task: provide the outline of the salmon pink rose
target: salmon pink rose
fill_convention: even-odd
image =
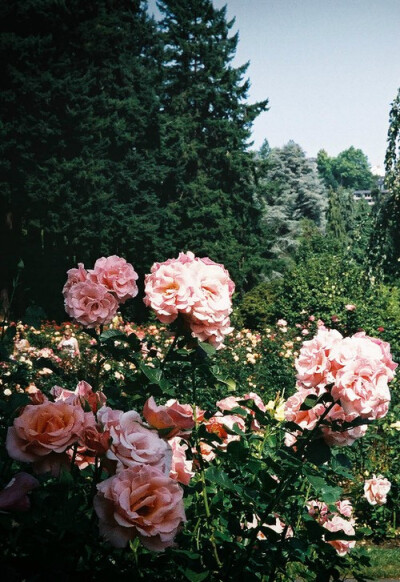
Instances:
[[[99,519],[100,534],[115,547],[122,548],[137,537],[148,550],[161,551],[174,545],[174,539],[182,523],[186,520],[182,498],[183,491],[176,481],[172,480],[157,468],[146,465],[138,465],[121,471],[114,476],[97,485],[98,492],[94,499],[94,507]]]
[[[326,384],[332,380],[330,373],[332,367],[329,357],[330,352],[334,345],[342,339],[342,335],[337,331],[320,328],[315,337],[311,340],[304,342],[300,350],[299,356],[295,363],[298,381],[308,388],[315,387]]]
[[[48,401],[38,405],[29,405],[24,408],[22,414],[14,420],[13,426],[8,429],[6,447],[9,455],[14,459],[24,462],[34,462],[53,452],[62,453],[71,445],[79,441],[86,419],[83,409],[79,406],[74,406],[61,401],[52,403]]]
[[[387,499],[387,495],[391,488],[391,484],[389,480],[385,478],[381,475],[375,476],[375,473],[372,478],[373,479],[366,480],[364,486],[364,495],[368,502],[372,505],[382,505],[386,503]]]
[[[110,448],[107,452],[107,458],[118,462],[118,469],[135,466],[139,464],[144,464],[156,467],[166,474],[169,474],[172,456],[172,452],[171,448],[165,440],[161,439],[156,431],[149,429],[142,424],[139,414],[135,411],[130,411],[125,413],[121,411],[112,411],[110,415],[107,407],[102,407],[98,414],[98,418],[105,431],[109,431],[110,436],[112,440]]]
[[[174,438],[167,440],[172,450],[172,463],[169,477],[185,485],[188,485],[190,480],[195,474],[192,470],[193,466],[193,462],[187,459],[186,454],[188,447],[186,444],[182,444],[180,437],[174,437]]]
[[[355,536],[355,531],[352,523],[346,520],[338,515],[334,515],[332,518],[322,523],[324,528],[331,532],[342,532],[349,536]],[[334,547],[337,552],[339,556],[343,556],[347,554],[349,550],[355,547],[356,542],[353,540],[342,540],[338,539],[336,540],[331,540],[326,542]]]
[[[143,409],[143,415],[149,425],[163,432],[162,436],[169,439],[175,436],[188,436],[194,427],[193,413],[191,405],[183,405],[175,400],[168,401],[166,405],[162,406],[157,406],[153,397],[150,397],[146,402]]]
[[[124,259],[115,255],[106,258],[102,257],[97,260],[92,271],[89,271],[90,277],[94,277],[94,280],[105,287],[109,292],[115,295],[119,303],[125,303],[127,300],[136,296],[138,292],[138,288],[136,282],[138,275],[131,264]]]
[[[39,481],[31,475],[25,472],[20,472],[15,475],[2,491],[0,491],[0,511],[16,511],[20,512],[29,510],[30,506],[30,501],[28,495],[30,491],[39,486]]]
[[[69,316],[85,327],[89,328],[93,328],[99,325],[110,323],[116,314],[118,307],[118,303],[114,296],[102,285],[92,281],[78,282],[70,288],[65,295],[65,309]]]

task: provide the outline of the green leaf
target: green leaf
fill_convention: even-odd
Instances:
[[[207,578],[209,574],[209,571],[207,571],[200,573],[195,572],[189,569],[188,568],[184,570],[180,568],[180,570],[190,582],[201,582]]]
[[[199,342],[198,345],[201,350],[209,357],[210,357],[216,353],[216,348],[214,347],[210,344],[206,342]]]
[[[306,458],[312,463],[318,466],[323,464],[329,461],[331,457],[331,448],[326,444],[322,438],[314,440],[310,444],[306,449],[305,454]]]
[[[228,489],[237,493],[240,489],[237,485],[234,484],[226,473],[220,469],[213,466],[208,468],[205,472],[205,476],[206,480],[212,483],[216,484],[225,489]]]
[[[112,329],[103,332],[100,336],[100,340],[105,342],[106,341],[112,339],[116,339],[118,338],[125,341],[127,340],[127,336],[122,332],[118,330]]]

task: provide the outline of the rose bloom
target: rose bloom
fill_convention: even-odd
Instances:
[[[6,447],[9,455],[14,459],[24,462],[31,462],[36,461],[52,452],[62,453],[70,446],[78,441],[85,425],[86,417],[82,408],[61,402],[47,402],[37,405],[29,405],[24,408],[22,414],[14,420],[13,426],[8,428]]]
[[[67,280],[63,288],[63,294],[65,298],[68,294],[72,286],[78,283],[84,282],[87,280],[88,274],[84,267],[83,263],[78,263],[78,268],[73,268],[67,271]]]
[[[138,292],[136,281],[138,279],[138,275],[131,264],[124,259],[115,255],[106,258],[101,256],[96,262],[93,271],[89,271],[91,277],[97,282],[104,286],[107,290],[115,295],[119,303],[125,303],[127,300],[136,296]]]
[[[150,397],[146,402],[143,409],[143,416],[150,425],[158,430],[167,431],[162,435],[169,439],[175,436],[188,436],[194,427],[193,413],[191,405],[183,405],[175,400],[168,401],[165,406],[157,406],[153,397]]]
[[[58,386],[53,386],[50,392],[56,401],[64,401],[70,404],[78,405],[79,403],[84,409],[85,407],[86,403],[95,414],[98,409],[105,405],[107,399],[105,395],[102,391],[93,392],[91,385],[82,380],[77,385],[75,391],[71,391]]]
[[[373,479],[366,480],[364,484],[364,495],[368,502],[372,505],[384,505],[387,501],[387,495],[391,488],[391,484],[389,480],[385,478],[381,475],[375,476],[375,473],[372,478]]]
[[[355,531],[352,523],[344,519],[338,515],[334,515],[334,516],[326,521],[322,524],[324,528],[331,532],[339,532],[343,531],[347,535],[351,536],[355,535]],[[355,540],[344,540],[336,539],[338,540],[326,541],[335,548],[339,556],[343,556],[347,554],[350,549],[354,548],[356,543]]]
[[[174,539],[182,523],[186,520],[182,498],[183,491],[176,481],[172,480],[158,469],[147,465],[139,465],[124,470],[97,485],[98,492],[94,499],[94,507],[99,519],[100,534],[108,540],[114,547],[121,548],[125,547],[131,539],[138,537],[145,547],[154,551],[162,551],[166,548],[174,545]]]
[[[102,285],[92,281],[88,281],[76,283],[65,293],[65,309],[69,316],[85,327],[92,328],[102,324],[107,324],[111,322],[117,311],[118,307],[118,303],[114,296]]]
[[[190,273],[186,266],[188,257],[191,261],[192,259],[180,252],[178,259],[170,259],[162,263],[155,263],[151,269],[151,273],[145,276],[145,294],[144,301],[146,305],[154,310],[159,320],[164,323],[170,323],[175,320],[179,313],[188,313],[193,303],[193,288]]]
[[[331,379],[329,374],[331,369],[331,363],[329,357],[330,351],[335,344],[342,339],[342,335],[336,330],[328,330],[324,328],[320,328],[313,339],[304,342],[300,350],[299,357],[295,360],[295,365],[297,372],[297,379],[306,387],[315,387],[319,385],[328,383]]]
[[[25,472],[20,472],[15,475],[2,491],[0,491],[0,511],[16,511],[20,512],[29,510],[30,506],[30,502],[28,494],[32,489],[36,488],[40,485],[38,480],[31,475]]]
[[[125,413],[121,411],[112,411],[107,407],[102,407],[98,413],[98,419],[105,431],[109,431],[112,442],[110,448],[107,452],[107,458],[119,462],[119,468],[131,467],[140,464],[150,465],[156,467],[166,474],[169,474],[171,465],[172,453],[171,449],[167,442],[159,437],[158,433],[143,426],[140,416],[136,411],[130,411]]]
[[[172,460],[170,473],[169,477],[185,485],[188,485],[190,480],[195,474],[192,470],[194,463],[186,458],[186,452],[189,447],[185,444],[181,444],[181,440],[178,436],[168,440],[168,444],[171,446],[172,452]]]
[[[319,419],[325,410],[325,406],[321,403],[307,410],[300,410],[301,406],[309,395],[317,395],[315,390],[298,389],[291,397],[289,397],[285,404],[285,419],[288,421],[293,422],[303,429],[312,430],[316,425]]]

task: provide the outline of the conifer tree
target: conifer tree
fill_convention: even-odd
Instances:
[[[226,8],[216,9],[210,0],[162,0],[159,4],[163,17],[161,24],[164,42],[163,141],[163,149],[167,171],[162,190],[162,205],[165,212],[162,226],[167,254],[175,254],[180,250],[191,250],[197,254],[209,256],[227,266],[236,282],[238,290],[251,287],[261,266],[260,249],[260,212],[254,201],[254,186],[252,180],[253,159],[248,150],[248,142],[252,123],[257,115],[266,109],[267,101],[250,105],[246,103],[249,83],[244,77],[248,64],[235,68],[231,64],[238,42],[238,34],[230,35],[234,21],[226,21]]]
[[[22,256],[26,266],[25,284],[31,286],[30,296],[54,314],[54,306],[62,307],[60,292],[67,268],[80,261],[90,266],[99,255],[122,254],[140,270],[148,269],[157,254],[158,208],[157,188],[161,180],[159,156],[159,42],[154,22],[147,16],[145,4],[139,0],[58,1],[54,0],[1,0],[0,7],[3,30],[0,49],[2,60],[6,65],[1,105],[3,124],[2,128],[1,175],[3,207],[12,216],[14,239],[14,263]]]

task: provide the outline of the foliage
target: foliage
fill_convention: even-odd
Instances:
[[[259,211],[253,200],[254,190],[252,183],[252,157],[247,150],[251,126],[257,115],[267,108],[267,100],[250,105],[246,103],[250,80],[243,79],[248,65],[235,68],[231,65],[238,43],[238,34],[230,35],[234,21],[226,21],[226,7],[216,10],[210,0],[166,0],[159,3],[163,18],[161,22],[164,44],[164,67],[162,131],[163,151],[166,174],[162,187],[161,202],[164,211],[162,225],[164,236],[164,252],[172,256],[180,249],[190,250],[199,255],[208,255],[225,264],[234,278],[239,291],[253,286],[262,265],[260,250],[261,233],[259,222]]]
[[[301,230],[302,219],[307,219],[321,228],[324,224],[327,199],[327,193],[315,169],[306,157],[300,146],[293,142],[289,142],[282,148],[275,148],[271,149],[265,144],[261,149],[256,159],[257,163],[257,195],[263,210],[263,222],[268,236],[266,240],[268,257],[274,259],[281,259],[292,255],[297,245],[297,240]]]
[[[360,150],[353,146],[343,151],[336,157],[329,157],[325,150],[319,150],[317,157],[317,162],[318,170],[327,187],[335,189],[341,187],[352,190],[364,190],[372,188],[374,184],[374,179],[371,172],[367,156]]]
[[[398,226],[400,218],[400,89],[392,104],[389,117],[388,144],[385,159],[386,176],[385,181],[389,191],[387,195],[383,196],[378,206],[374,222],[374,228],[371,236],[370,247],[370,262],[375,269],[380,268],[393,280],[399,276],[400,239]]]

